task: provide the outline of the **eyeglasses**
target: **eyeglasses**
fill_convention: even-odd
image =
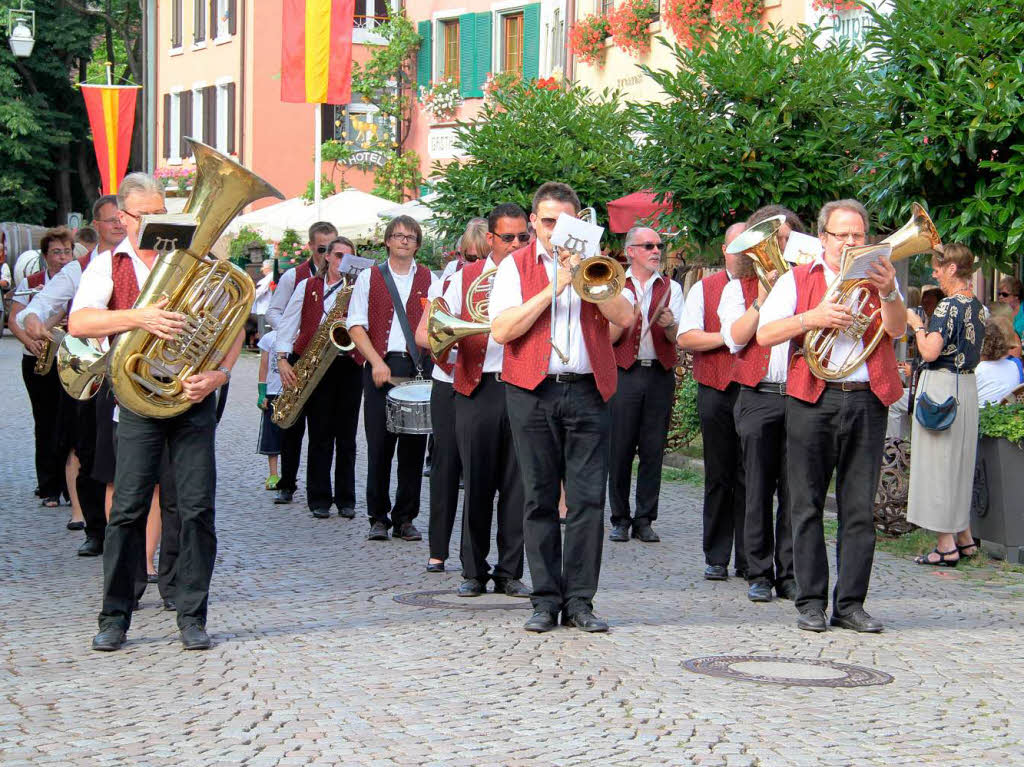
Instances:
[[[549,228],[553,228],[557,222],[557,218],[541,218],[540,221],[545,227]]]
[[[825,233],[839,240],[844,241],[852,240],[854,242],[863,242],[867,238],[865,233],[852,232],[836,233],[826,230]]]
[[[73,255],[73,249],[61,249],[50,249],[47,254],[51,256]]]
[[[643,248],[648,251],[651,251],[655,249],[662,249],[662,243],[647,243],[634,243],[631,247]]]
[[[111,225],[121,224],[120,218],[118,216],[114,216],[109,218],[103,219],[95,219],[94,223],[100,224]]]
[[[508,233],[504,234],[499,234],[491,232],[503,242],[507,244],[517,240],[521,243],[527,243],[530,239],[531,235],[527,232],[515,234]]]
[[[403,244],[408,244],[416,241],[417,238],[416,235],[410,234],[392,234],[391,239],[395,240]]]
[[[167,212],[166,208],[156,211],[146,211],[138,213],[132,213],[126,210],[121,211],[135,220],[140,221],[143,216],[161,215],[165,215]]]

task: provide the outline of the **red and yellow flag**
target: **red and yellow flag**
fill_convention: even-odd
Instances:
[[[117,192],[120,180],[124,177],[129,159],[134,123],[136,100],[140,86],[114,86],[81,84],[93,137],[94,146],[103,186],[103,194],[113,194]]]
[[[352,38],[354,18],[354,0],[283,0],[283,15],[281,97],[284,102],[347,104],[351,98]]]

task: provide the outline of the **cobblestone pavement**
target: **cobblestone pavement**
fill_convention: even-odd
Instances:
[[[680,484],[665,485],[657,545],[607,543],[596,611],[612,623],[607,636],[564,629],[538,636],[523,632],[526,609],[459,609],[523,601],[438,597],[452,606],[426,607],[397,603],[396,596],[455,588],[459,574],[427,575],[427,543],[365,542],[366,518],[313,520],[302,505],[274,506],[262,486],[266,466],[256,454],[255,356],[245,356],[237,369],[219,442],[218,555],[208,623],[216,644],[209,652],[182,652],[172,614],[159,610],[155,593],[147,593],[122,652],[103,654],[88,650],[99,604],[101,563],[74,556],[81,534],[64,530],[68,512],[41,509],[35,501],[30,418],[13,339],[0,339],[0,400],[5,408],[0,502],[0,763],[100,765],[326,764],[425,765],[669,764],[674,765],[892,765],[914,763],[1020,765],[1024,757],[1021,705],[1024,609],[1019,589],[973,583],[954,572],[927,570],[881,553],[877,558],[868,609],[887,622],[884,635],[864,636],[836,629],[817,636],[795,629],[792,603],[751,604],[739,579],[714,584],[701,579],[699,488]],[[891,684],[846,688],[784,686],[697,675],[682,666],[687,659],[731,654],[834,661],[872,668],[894,677]]]

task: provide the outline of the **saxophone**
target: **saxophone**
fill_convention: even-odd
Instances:
[[[297,381],[295,386],[283,390],[273,403],[272,421],[284,430],[293,426],[311,394],[339,353],[347,352],[355,348],[345,325],[345,317],[354,285],[352,280],[339,289],[339,293],[332,308],[315,332],[293,369]]]

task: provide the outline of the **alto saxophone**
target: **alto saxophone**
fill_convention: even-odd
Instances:
[[[339,293],[332,308],[316,331],[293,369],[297,380],[295,386],[284,389],[273,403],[272,421],[281,428],[286,429],[294,425],[310,396],[338,354],[350,351],[355,347],[344,324],[348,306],[354,286],[354,281],[339,289]]]

